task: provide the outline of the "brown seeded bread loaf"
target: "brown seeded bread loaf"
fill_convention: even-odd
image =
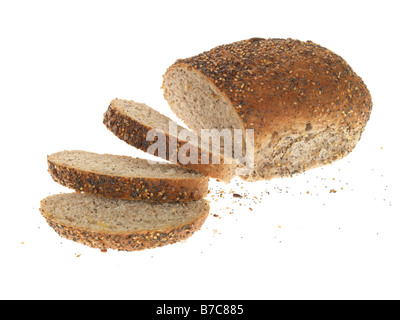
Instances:
[[[190,132],[169,118],[144,104],[126,100],[116,99],[111,102],[109,107],[104,116],[103,122],[109,130],[113,132],[117,137],[129,144],[141,150],[163,158],[191,169],[197,170],[205,175],[228,183],[235,175],[235,171],[237,166],[234,160],[230,162],[220,154],[214,154],[209,151],[199,147],[199,140],[186,139],[185,134],[181,135],[180,133],[190,133]],[[166,152],[162,155],[157,148],[154,153],[149,151],[152,145],[159,141],[155,139],[148,138],[151,136],[150,132],[157,132],[165,134],[165,141],[163,144]],[[189,163],[184,163],[179,156],[173,157],[174,155],[186,150],[187,145],[191,145],[191,150],[197,150],[195,158],[191,158]],[[177,133],[170,132],[170,123],[177,127]],[[208,159],[208,164],[201,160],[203,156]],[[171,140],[176,140],[176,147],[173,146]],[[197,164],[192,162],[196,160]]]
[[[48,166],[49,172],[55,181],[65,186],[81,192],[95,194],[111,198],[165,202],[199,200],[207,195],[208,187],[208,177],[196,171],[173,164],[152,161],[151,163],[144,159],[106,154],[100,154],[83,151],[63,151],[48,156]]]
[[[287,176],[330,163],[344,157],[351,152],[359,140],[371,113],[372,103],[370,93],[362,80],[342,58],[328,49],[309,41],[305,42],[289,39],[271,39],[254,38],[220,46],[190,58],[177,60],[165,73],[163,82],[164,96],[174,112],[192,130],[197,133],[203,128],[232,129],[254,129],[254,170],[245,179],[256,180]]]
[[[193,233],[201,228],[209,213],[209,206],[206,200],[199,200],[186,203],[160,203],[114,199],[110,199],[93,195],[77,193],[60,194],[47,197],[41,201],[41,213],[51,227],[61,236],[94,248],[98,248],[102,250],[113,249],[124,251],[133,251],[159,247],[189,238]]]

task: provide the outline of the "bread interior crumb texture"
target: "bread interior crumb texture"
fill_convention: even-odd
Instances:
[[[188,203],[151,203],[147,202],[115,199],[109,199],[93,195],[76,193],[70,193],[68,194],[60,194],[48,197],[42,205],[42,211],[53,219],[64,225],[83,229],[96,232],[119,233],[129,233],[146,232],[154,230],[160,231],[173,229],[191,223],[208,212],[208,202],[205,200],[192,201]]]
[[[51,156],[51,160],[59,164],[72,167],[80,170],[98,173],[131,178],[140,177],[147,178],[182,179],[203,178],[204,175],[194,170],[189,169],[173,164],[165,163],[151,160],[122,156],[106,154],[100,154],[84,151],[74,150],[72,151],[62,151]]]

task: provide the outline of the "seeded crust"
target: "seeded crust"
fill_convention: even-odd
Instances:
[[[104,115],[103,122],[107,128],[119,138],[128,144],[137,148],[147,153],[150,146],[157,142],[157,138],[153,141],[145,141],[149,131],[152,130],[158,131],[156,127],[150,127],[131,117],[126,114],[118,108],[118,103],[121,99],[114,99],[110,104]],[[176,163],[187,168],[195,170],[207,176],[227,183],[235,177],[236,164],[225,164],[222,156],[213,154],[208,151],[202,150],[194,145],[192,149],[197,148],[198,154],[197,164],[188,162],[187,164],[181,163],[178,158]],[[163,158],[163,159],[175,162],[170,153],[170,141],[176,139],[171,139],[170,135],[165,132],[166,140],[166,157],[158,153],[156,149],[154,155]],[[176,142],[176,148],[171,148],[176,150],[177,153],[188,142],[177,139]],[[202,164],[202,157],[208,158],[208,164]],[[215,162],[215,157],[219,157],[219,164]],[[133,101],[128,101],[133,103]]]
[[[105,174],[100,171],[87,171],[68,165],[57,159],[60,153],[48,156],[47,160],[48,164],[48,170],[54,181],[59,183],[64,186],[75,190],[81,192],[103,196],[109,198],[114,198],[134,200],[140,200],[160,202],[173,202],[198,200],[206,196],[208,189],[208,177],[195,173],[192,178],[188,178],[182,179],[178,176],[174,178],[134,177],[128,177],[117,175]],[[97,154],[79,151],[65,151],[62,153],[82,153],[92,155],[95,159]],[[135,161],[135,159],[123,156],[114,156],[116,161],[120,158]],[[175,165],[172,164],[165,164],[166,167]],[[147,161],[142,159],[137,159],[140,160]]]
[[[149,230],[143,230],[136,232],[121,232],[117,233],[102,231],[95,231],[80,227],[73,226],[62,223],[53,217],[52,213],[46,210],[48,200],[56,196],[51,196],[42,200],[40,210],[41,214],[45,218],[47,223],[61,236],[69,240],[83,244],[92,248],[100,249],[103,251],[110,249],[121,251],[139,251],[163,246],[176,243],[183,240],[187,239],[202,227],[209,214],[209,206],[205,207],[202,213],[196,218],[174,228],[168,228]]]
[[[244,129],[254,129],[255,170],[252,175],[244,178],[250,180],[256,180],[287,176],[329,163],[344,157],[351,152],[359,140],[372,111],[372,101],[370,93],[362,80],[342,58],[328,49],[309,41],[305,42],[291,39],[273,39],[253,38],[217,47],[190,58],[177,60],[167,71],[163,78],[164,96],[166,96],[166,80],[172,72],[182,68],[207,79],[212,87],[228,102]],[[318,139],[325,140],[324,148],[318,148]],[[302,151],[307,151],[307,159],[301,159]],[[173,101],[168,101],[172,109],[177,113],[172,104]],[[181,119],[190,127],[186,119]],[[310,142],[314,143],[311,151]],[[294,165],[298,158],[299,164]],[[292,151],[296,156],[290,156]]]

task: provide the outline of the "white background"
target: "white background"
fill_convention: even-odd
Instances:
[[[399,26],[397,1],[65,1],[0,1],[1,203],[0,244],[0,298],[5,299],[387,299],[400,299],[400,241],[399,178],[397,162],[399,105]],[[65,149],[75,149],[146,157],[114,136],[102,125],[102,117],[110,101],[116,97],[143,102],[176,120],[164,99],[160,88],[163,73],[176,59],[188,57],[222,44],[251,37],[273,37],[312,40],[341,55],[364,80],[371,92],[374,103],[373,113],[360,142],[352,154],[334,164],[290,178],[250,183],[237,179],[227,186],[211,180],[211,210],[220,217],[210,216],[201,230],[186,242],[150,250],[130,253],[114,251],[104,253],[61,238],[49,227],[39,213],[39,200],[51,194],[70,191],[52,181],[47,172],[46,155]],[[232,198],[232,192],[244,194],[244,199]]]

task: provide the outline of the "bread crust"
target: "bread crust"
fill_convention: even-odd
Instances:
[[[65,238],[88,246],[92,248],[100,249],[103,251],[110,249],[121,251],[138,251],[153,248],[160,247],[178,242],[188,238],[201,228],[208,216],[209,212],[209,207],[205,209],[201,215],[195,219],[175,228],[159,230],[153,230],[130,233],[112,233],[92,231],[64,224],[58,221],[52,217],[51,212],[46,212],[44,208],[46,204],[46,199],[41,200],[40,212],[50,226],[61,236]]]
[[[363,81],[342,58],[328,49],[309,41],[305,42],[291,39],[271,39],[254,38],[216,47],[191,58],[177,60],[165,73],[177,68],[185,68],[199,73],[208,79],[221,95],[229,101],[232,108],[240,119],[244,129],[254,129],[254,148],[256,152],[280,137],[302,135],[311,128],[316,131],[331,128],[348,136],[350,141],[355,136],[358,140],[370,116],[372,108],[372,101],[370,93]],[[333,151],[325,158],[323,165],[342,157],[350,153],[355,144],[349,143],[347,150]]]
[[[104,115],[103,122],[108,129],[112,132],[120,139],[133,146],[145,152],[147,152],[150,146],[157,142],[155,141],[146,141],[146,138],[150,130],[156,130],[158,128],[150,127],[134,119],[117,109],[117,108],[112,101]],[[184,164],[178,161],[176,163],[184,167],[198,171],[209,177],[226,182],[228,182],[235,176],[236,164],[225,164],[221,155],[219,164],[213,163],[216,156],[206,151],[201,150],[196,147],[192,147],[197,149],[198,158],[197,160],[198,164],[190,163]],[[169,152],[171,137],[165,132],[166,142],[166,157],[158,153],[156,149],[154,155],[170,161],[172,160]],[[188,141],[176,140],[176,152],[178,152]],[[202,164],[202,155],[207,157],[209,164]]]
[[[185,202],[194,200],[198,200],[205,197],[208,191],[208,177],[177,179],[164,178],[160,179],[148,177],[126,177],[114,175],[103,174],[96,172],[86,171],[57,162],[49,155],[47,159],[48,165],[48,170],[54,181],[62,185],[80,192],[88,193],[103,196],[109,198],[114,198],[134,200],[143,200],[153,202],[176,202],[181,201]]]

